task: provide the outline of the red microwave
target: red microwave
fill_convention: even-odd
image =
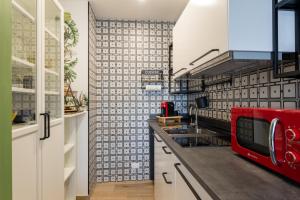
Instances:
[[[284,110],[272,109],[250,108],[233,108],[231,112],[231,121],[232,149],[239,154],[289,178],[299,183],[300,183],[300,110]]]

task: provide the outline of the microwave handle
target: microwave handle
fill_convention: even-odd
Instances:
[[[276,127],[279,121],[279,119],[278,118],[274,118],[271,122],[269,132],[269,148],[271,160],[274,165],[278,165],[277,158],[276,160],[275,145],[275,135]]]

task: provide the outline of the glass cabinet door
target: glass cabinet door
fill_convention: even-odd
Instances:
[[[37,28],[36,17],[37,15],[36,10],[37,4],[36,0],[12,0],[12,82],[13,104],[13,114],[12,118],[13,122],[13,129],[21,128],[29,125],[36,124],[37,100],[37,92],[36,88],[37,80],[37,65],[36,61],[37,43]]]
[[[61,108],[62,110],[61,103],[62,100],[61,95],[61,62],[61,42],[62,38],[61,33],[61,21],[64,19],[61,19],[61,12],[60,8],[56,5],[54,1],[50,0],[45,0],[45,34],[45,39],[44,43],[45,47],[44,57],[45,87],[45,111],[50,113],[50,119],[62,118]]]

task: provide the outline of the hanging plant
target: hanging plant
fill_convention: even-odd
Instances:
[[[78,58],[74,58],[72,52],[72,48],[73,48],[77,45],[79,37],[78,28],[77,30],[76,24],[72,18],[70,13],[66,12],[64,14],[64,64],[64,81],[69,84],[73,82],[76,78],[78,74],[74,71],[74,67],[78,62]]]

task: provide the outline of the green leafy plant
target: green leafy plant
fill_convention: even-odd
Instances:
[[[73,82],[76,78],[78,74],[74,71],[74,67],[78,62],[78,58],[74,58],[72,52],[72,48],[73,48],[77,45],[79,37],[78,28],[77,30],[76,24],[72,18],[70,13],[66,12],[64,14],[64,56],[65,54],[64,61],[64,81],[69,84]]]

